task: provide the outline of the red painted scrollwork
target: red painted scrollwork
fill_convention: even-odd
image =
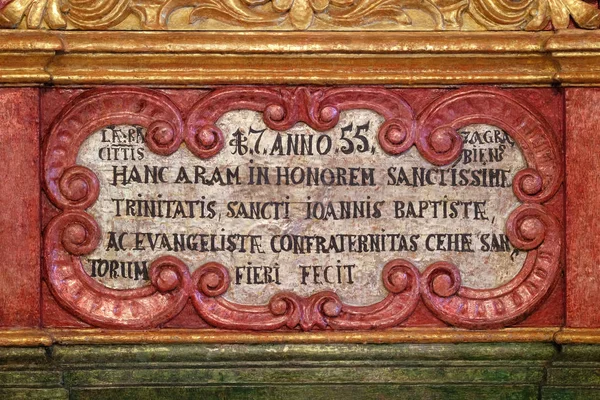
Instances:
[[[184,143],[198,158],[209,158],[218,153],[224,145],[223,133],[215,125],[218,118],[228,110],[249,109],[263,112],[265,123],[272,129],[285,130],[302,121],[318,130],[330,129],[337,124],[340,111],[356,108],[370,108],[388,119],[379,133],[381,142],[387,145],[386,151],[397,154],[409,148],[414,140],[414,120],[411,108],[397,95],[382,89],[333,89],[329,90],[240,88],[216,90],[193,107],[184,126],[178,108],[165,96],[155,91],[131,88],[91,90],[80,96],[58,116],[50,131],[44,147],[45,189],[50,200],[63,212],[50,222],[45,233],[46,278],[53,294],[62,306],[88,323],[98,326],[140,328],[155,326],[170,319],[180,312],[190,295],[197,310],[206,321],[216,326],[233,329],[275,329],[283,326],[310,329],[314,327],[364,328],[393,326],[408,317],[418,302],[418,271],[408,263],[396,263],[384,270],[385,285],[391,294],[380,303],[367,307],[344,306],[335,293],[324,292],[305,298],[289,293],[281,293],[273,297],[267,306],[246,306],[230,303],[220,297],[229,286],[228,273],[221,264],[209,263],[200,268],[190,277],[187,267],[177,258],[167,256],[155,260],[150,269],[151,286],[130,290],[110,289],[91,279],[85,272],[78,257],[92,252],[98,244],[101,234],[95,220],[83,211],[95,202],[99,193],[98,179],[92,171],[76,164],[77,152],[84,140],[95,131],[109,125],[128,124],[147,127],[146,142],[149,150],[157,154],[171,155]]]
[[[224,145],[223,134],[216,125],[217,120],[226,112],[241,109],[253,110],[263,113],[263,120],[270,129],[281,131],[289,129],[299,122],[304,122],[317,131],[324,131],[332,128],[338,123],[340,111],[364,108],[372,110],[385,117],[386,121],[380,128],[378,138],[383,149],[390,154],[399,154],[412,146],[414,142],[415,124],[412,109],[402,98],[388,90],[376,88],[344,88],[311,90],[303,87],[293,89],[277,88],[236,87],[217,90],[204,98],[193,107],[186,121],[186,143],[192,152],[200,158],[208,158],[217,153]]]
[[[557,219],[541,204],[554,196],[562,183],[562,156],[551,129],[540,116],[504,91],[487,88],[459,90],[439,99],[419,116],[418,136],[417,143],[424,155],[431,153],[433,158],[441,149],[448,157],[448,162],[453,161],[448,155],[458,156],[458,141],[455,137],[457,129],[470,124],[485,123],[500,127],[513,137],[523,151],[529,167],[518,172],[513,179],[513,190],[518,199],[525,203],[512,212],[507,221],[505,231],[514,248],[529,251],[521,271],[510,281],[498,288],[481,290],[461,286],[460,272],[456,266],[447,262],[436,262],[429,266],[423,274],[421,282],[421,295],[424,303],[439,318],[452,325],[473,329],[496,328],[511,325],[525,318],[545,299],[559,274],[562,243],[562,229]],[[439,140],[443,145],[436,145]]]
[[[328,291],[320,292],[308,297],[302,297],[290,292],[282,292],[272,297],[268,305],[262,306],[252,306],[233,303],[220,296],[225,293],[229,284],[229,276],[226,267],[216,263],[208,263],[199,268],[193,275],[193,281],[196,288],[192,298],[194,306],[203,319],[215,326],[229,329],[271,330],[283,327],[294,328],[298,326],[303,330],[311,330],[314,326],[323,329],[329,327],[337,329],[372,329],[396,326],[410,315],[417,306],[419,298],[419,272],[410,262],[403,260],[393,260],[383,268],[382,279],[389,294],[384,300],[370,306],[351,306],[344,304],[334,292]]]
[[[553,198],[562,183],[562,155],[551,129],[538,114],[505,91],[491,88],[464,89],[448,93],[435,101],[415,119],[412,109],[400,96],[384,88],[336,88],[332,89],[236,87],[214,90],[193,106],[184,121],[179,110],[165,95],[153,90],[132,88],[97,89],[88,91],[74,100],[56,119],[44,144],[44,186],[47,197],[61,211],[47,226],[44,234],[45,278],[53,295],[64,308],[84,321],[99,327],[149,328],[169,321],[181,311],[190,298],[197,313],[212,326],[227,329],[273,330],[283,328],[308,330],[315,329],[378,329],[396,326],[408,318],[421,300],[434,315],[451,325],[468,328],[492,328],[510,325],[528,316],[546,297],[560,272],[562,230],[559,222],[545,208],[544,203]],[[377,137],[382,150],[391,155],[398,155],[415,145],[424,158],[434,165],[447,165],[459,157],[464,142],[456,130],[470,124],[483,123],[498,126],[512,137],[524,153],[528,166],[513,178],[513,192],[523,204],[512,212],[506,224],[506,233],[515,248],[529,252],[521,271],[508,283],[498,288],[485,290],[463,287],[458,267],[445,261],[434,262],[421,274],[409,260],[398,259],[388,262],[382,270],[381,279],[388,293],[380,302],[366,306],[345,305],[335,292],[323,291],[305,298],[290,292],[278,292],[266,305],[244,305],[231,302],[224,296],[230,284],[228,269],[220,264],[209,261],[190,275],[187,265],[175,257],[163,256],[155,260],[149,269],[151,285],[139,289],[121,290],[107,288],[87,275],[79,258],[95,250],[102,235],[96,221],[85,211],[99,198],[99,182],[93,171],[76,164],[79,148],[88,136],[105,126],[122,124],[141,125],[147,129],[146,142],[150,151],[165,156],[172,154],[184,143],[191,152],[201,159],[213,158],[225,146],[225,138],[218,126],[218,119],[227,112],[242,109],[261,112],[265,123],[271,130],[284,131],[301,122],[320,132],[335,127],[343,110],[371,109],[385,118]]]
[[[524,250],[530,250],[521,271],[508,283],[495,289],[479,290],[461,287],[460,272],[455,265],[445,262],[437,262],[428,267],[422,276],[422,297],[425,304],[441,319],[453,325],[462,327],[480,329],[501,327],[513,324],[525,318],[548,294],[555,282],[560,270],[561,232],[558,221],[538,205],[524,204],[512,213],[507,223],[507,234],[515,247]]]
[[[417,269],[409,261],[398,259],[387,263],[382,272],[382,278],[384,286],[389,292],[388,296],[380,302],[367,307],[344,306],[341,313],[337,318],[330,321],[332,327],[340,329],[368,329],[394,327],[406,319],[414,310],[418,303],[420,275]]]
[[[94,173],[85,167],[75,165],[79,148],[86,138],[97,130],[110,125],[127,124],[144,126],[148,128],[146,142],[149,149],[157,154],[168,155],[178,150],[183,139],[183,123],[178,109],[166,96],[154,91],[136,88],[91,90],[76,98],[71,105],[65,108],[52,126],[43,148],[45,192],[51,201],[60,209],[86,209],[96,201],[99,190],[98,180]]]
[[[175,259],[161,259],[153,263],[150,270],[151,286],[134,290],[118,290],[105,287],[88,276],[84,270],[78,257],[92,252],[98,244],[101,234],[98,226],[91,216],[82,211],[96,201],[100,189],[97,177],[90,169],[76,165],[77,151],[86,138],[97,130],[109,125],[120,124],[142,125],[149,128],[145,139],[149,149],[157,154],[167,155],[177,151],[183,139],[183,123],[178,109],[166,96],[151,90],[132,88],[90,90],[80,96],[60,114],[51,128],[44,146],[44,182],[46,195],[62,212],[47,225],[44,237],[45,262],[46,266],[45,277],[53,294],[62,306],[86,322],[97,326],[139,328],[151,327],[168,320],[180,312],[188,298],[189,274],[186,267]]]
[[[149,269],[152,286],[131,290],[117,290],[108,288],[89,277],[84,270],[78,257],[90,253],[99,244],[100,230],[92,217],[82,211],[74,210],[65,212],[53,219],[46,228],[45,241],[46,278],[53,294],[67,310],[90,324],[105,327],[145,328],[154,326],[172,318],[180,312],[188,299],[190,279],[187,267],[175,258],[167,257],[156,260]]]
[[[496,126],[504,130],[517,142],[525,156],[529,168],[519,171],[513,181],[513,189],[517,198],[523,202],[544,203],[555,195],[561,184],[563,175],[562,155],[551,128],[539,114],[529,107],[524,106],[522,101],[502,90],[493,88],[469,89],[456,90],[438,99],[419,115],[416,144],[421,154],[430,162],[437,165],[446,165],[457,159],[462,147],[462,140],[456,130],[471,124],[483,123]]]

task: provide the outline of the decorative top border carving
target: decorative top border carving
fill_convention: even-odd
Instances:
[[[596,29],[600,27],[600,10],[594,5],[581,0],[413,0],[172,0],[98,0],[93,2],[78,0],[0,0],[0,28],[11,28],[20,27],[34,29],[45,27],[52,29],[79,29],[102,30],[111,28],[148,30],[183,29],[193,30],[230,29],[267,29],[279,28],[285,30],[360,29],[411,30],[437,31],[452,30],[545,30],[551,22],[553,29],[566,29],[572,20],[576,26],[586,29]]]

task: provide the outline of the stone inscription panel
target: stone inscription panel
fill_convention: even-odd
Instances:
[[[231,282],[224,298],[241,304],[266,304],[277,292],[288,291],[304,296],[332,289],[346,305],[370,305],[385,298],[387,292],[380,277],[385,263],[396,258],[407,259],[422,271],[433,262],[448,261],[459,267],[463,286],[479,289],[496,288],[510,281],[521,270],[528,252],[515,249],[504,232],[508,216],[521,204],[513,193],[512,183],[516,173],[527,166],[518,144],[505,131],[491,124],[471,124],[457,129],[464,143],[461,155],[450,165],[439,167],[426,162],[414,147],[396,157],[383,152],[376,135],[385,118],[368,109],[342,111],[337,126],[321,133],[300,122],[285,132],[268,129],[261,113],[248,110],[229,111],[216,121],[225,138],[225,146],[216,156],[202,161],[184,146],[168,157],[148,151],[145,127],[134,125],[109,125],[90,134],[80,148],[76,162],[96,173],[100,184],[99,198],[87,211],[98,223],[101,230],[101,244],[91,253],[81,257],[85,272],[106,287],[122,289],[148,286],[151,261],[168,254],[185,261],[191,272],[206,262],[215,261],[227,267]]]

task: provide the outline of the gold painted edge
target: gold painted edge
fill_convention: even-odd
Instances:
[[[478,343],[505,342],[552,342],[560,328],[513,328],[485,331],[473,331],[450,328],[402,328],[378,331],[275,332],[237,332],[206,329],[199,330],[183,329],[171,329],[136,331],[124,331],[93,329],[60,329],[0,330],[0,347],[23,347],[50,346],[54,344],[76,345],[81,344],[134,344],[138,343],[153,344],[179,343],[232,344],[257,344],[278,343],[303,344],[350,343],[354,344],[403,343]]]
[[[166,32],[144,31],[20,31],[0,29],[0,52],[21,51],[44,51],[66,53],[165,54],[282,54],[416,54],[429,55],[459,53],[480,54],[515,53],[586,52],[596,52],[600,50],[600,31],[484,32],[362,32],[358,34],[354,32]]]
[[[84,329],[0,329],[0,347],[28,347],[51,346],[55,344],[69,345],[138,344],[189,344],[193,343],[216,344],[266,344],[270,343],[307,344],[382,344],[405,343],[422,344],[445,343],[475,343],[542,342],[562,344],[600,344],[600,328],[573,328],[546,327],[542,328],[511,328],[483,331],[448,328],[399,328],[380,331],[327,331],[309,332],[289,331],[269,332],[238,332],[207,329],[170,329],[135,331],[123,331],[88,328]]]
[[[530,57],[517,56],[495,57],[451,56],[445,57],[415,56],[339,55],[341,54],[288,56],[262,55],[249,56],[213,54],[154,55],[144,54],[64,54],[56,57],[47,68],[55,85],[89,85],[106,82],[122,84],[159,85],[188,85],[193,86],[223,84],[316,84],[320,85],[339,84],[439,85],[479,83],[523,83],[552,84],[555,73],[554,64],[548,59],[537,54]]]
[[[100,330],[52,330],[48,331],[57,343],[64,344],[105,343],[184,343],[237,344],[284,343],[298,344],[341,343],[365,344],[370,343],[450,343],[471,342],[475,343],[496,342],[551,342],[557,328],[518,328],[490,331],[468,331],[449,328],[443,329],[405,328],[382,331],[366,331],[350,332],[338,331],[316,332],[271,332],[267,333],[253,332],[228,332],[212,330],[165,330],[134,332],[125,332]]]
[[[374,84],[404,87],[437,87],[461,84],[498,84],[516,86],[555,86],[600,85],[600,31],[519,32],[431,32],[367,32],[360,35],[350,32],[153,32],[100,32],[14,31],[0,30],[0,86],[49,85],[72,86],[117,84],[174,87],[197,87],[224,84]]]
[[[311,54],[330,53],[344,54],[419,53],[433,54],[437,53],[470,52],[495,53],[500,52],[536,52],[542,50],[545,42],[552,37],[553,32],[510,32],[500,35],[490,32],[448,32],[443,34],[432,32],[362,32],[358,34],[351,32],[115,32],[107,31],[103,32],[52,32],[64,42],[64,51],[72,53],[88,51],[114,53],[146,52],[151,53],[211,53],[248,54],[307,53]]]
[[[26,347],[51,346],[56,341],[46,332],[42,330],[30,329],[2,329],[0,332],[0,347]]]
[[[448,53],[527,53],[544,51],[547,42],[552,38],[554,47],[561,45],[554,37],[558,35],[550,31],[540,32],[458,32],[363,32],[359,34],[352,32],[165,32],[143,31],[139,32],[109,31],[26,31],[0,30],[0,51],[18,51],[45,50],[66,53],[113,53],[120,54],[137,53],[160,54],[203,53],[232,54],[320,54],[324,53],[351,54],[392,54],[415,53],[429,54]],[[600,31],[585,36],[591,45],[600,38]],[[568,35],[569,47],[578,36]]]
[[[555,342],[558,344],[600,344],[600,328],[593,329],[591,328],[565,328],[557,332],[555,336]]]

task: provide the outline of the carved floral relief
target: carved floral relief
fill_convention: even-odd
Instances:
[[[261,29],[277,27],[294,30],[341,28],[356,28],[367,29],[378,26],[388,30],[410,29],[415,30],[543,30],[551,22],[554,29],[568,28],[571,19],[579,28],[596,29],[600,26],[600,12],[597,7],[582,0],[406,0],[101,0],[93,2],[78,0],[2,0],[0,4],[0,27],[14,27],[62,29],[107,29],[117,27],[126,19],[137,19],[141,29],[204,29],[202,23],[206,21],[217,21],[232,29]]]

